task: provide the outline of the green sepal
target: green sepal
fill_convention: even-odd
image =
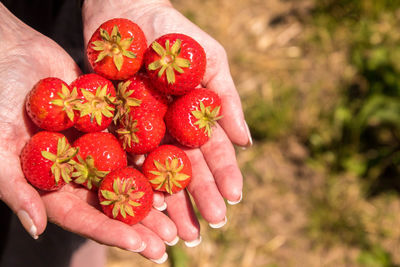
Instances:
[[[150,70],[158,70],[158,77],[162,77],[163,74],[166,73],[166,77],[168,84],[174,84],[176,81],[175,75],[175,71],[179,73],[184,73],[183,68],[190,68],[190,60],[180,57],[182,41],[177,38],[171,48],[170,45],[170,41],[166,39],[165,45],[165,49],[162,45],[155,41],[152,43],[151,47],[161,58],[151,63],[146,67]]]

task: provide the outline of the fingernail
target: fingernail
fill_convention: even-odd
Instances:
[[[226,216],[223,218],[225,219],[220,222],[215,224],[209,223],[209,225],[210,227],[215,229],[222,228],[227,222],[227,218]]]
[[[240,197],[237,201],[233,201],[227,200],[227,203],[231,205],[235,205],[241,202],[243,197],[243,193],[241,193]]]
[[[168,254],[166,253],[164,253],[162,257],[158,259],[149,259],[155,263],[160,264],[165,263],[168,258]]]
[[[163,205],[162,205],[158,207],[153,207],[160,211],[162,211],[166,210],[167,206],[166,202],[164,202]]]
[[[165,241],[165,245],[166,244],[169,246],[173,246],[177,244],[179,240],[179,237],[177,236],[176,235],[175,239],[170,242]]]
[[[137,249],[126,249],[132,252],[139,253],[137,252],[141,252],[145,250],[147,246],[145,242],[142,241],[141,246]]]
[[[245,124],[245,125],[248,137],[248,143],[245,145],[241,147],[244,150],[252,146],[253,144],[253,142],[250,130],[248,125],[246,121]]]
[[[184,242],[186,246],[192,248],[197,246],[201,243],[202,239],[202,238],[200,235],[198,238],[192,241],[186,241]]]
[[[37,231],[37,227],[34,225],[33,221],[27,212],[23,210],[21,210],[17,212],[17,216],[25,229],[34,239],[38,239]]]
[[[143,155],[137,155],[139,156],[135,156],[133,162],[134,160],[134,163],[135,165],[140,167],[141,166],[142,166],[145,159],[145,156]]]

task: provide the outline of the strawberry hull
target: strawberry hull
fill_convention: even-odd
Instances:
[[[103,211],[107,216],[113,219],[119,220],[129,225],[132,225],[137,223],[147,216],[151,209],[153,201],[153,192],[151,186],[144,175],[134,168],[127,167],[112,172],[105,177],[101,183],[98,193],[99,200]]]
[[[27,143],[23,149],[20,156],[22,170],[27,180],[34,186],[39,189],[47,191],[52,191],[60,189],[70,178],[73,168],[68,159],[74,155],[75,150],[70,150],[68,142],[62,133],[43,131],[34,135]],[[58,169],[58,176],[51,168]]]
[[[192,173],[191,163],[185,152],[181,149],[172,145],[163,145],[149,153],[143,164],[142,169],[143,173],[150,182],[154,190],[165,192],[172,194],[176,193],[186,188],[190,181],[191,181]]]
[[[127,157],[125,152],[122,148],[117,139],[113,134],[105,132],[96,132],[94,133],[88,133],[80,137],[73,143],[73,147],[79,149],[75,161],[80,165],[76,167],[74,178],[76,179],[73,181],[95,191],[98,189],[100,183],[104,176],[110,172],[127,166]]]
[[[73,111],[72,106],[69,105],[68,101],[73,99],[69,97],[71,93],[70,87],[63,81],[57,78],[51,77],[40,80],[28,94],[26,104],[26,109],[29,116],[36,125],[41,128],[48,131],[63,131],[73,126],[75,118],[73,117],[68,117],[67,109],[73,115]],[[67,98],[65,100],[61,97]],[[65,93],[65,95],[61,94]]]
[[[91,74],[85,74],[80,76],[74,81],[70,85],[71,88],[76,88],[80,102],[75,105],[75,115],[77,118],[74,127],[82,132],[98,132],[104,130],[111,124],[115,110],[114,106],[112,103],[116,96],[115,88],[112,82],[101,76],[93,73]]]
[[[119,140],[123,148],[128,152],[135,154],[144,154],[149,152],[158,147],[163,138],[165,134],[166,128],[164,123],[163,118],[147,110],[141,109],[134,113],[130,113],[121,120],[116,131]]]
[[[217,94],[212,91],[205,89],[194,89],[193,91],[175,100],[169,107],[165,116],[165,120],[168,132],[181,144],[190,147],[199,147],[209,140],[211,136],[213,126],[220,117],[221,111],[221,101]]]
[[[161,36],[155,40],[151,46],[147,48],[144,58],[144,66],[154,86],[161,92],[168,95],[184,95],[200,84],[203,78],[206,68],[206,55],[204,49],[192,38],[184,34],[172,33]],[[172,68],[169,73],[168,68]],[[154,43],[158,44],[155,48]],[[165,72],[162,68],[166,68]]]
[[[146,37],[140,27],[135,23],[127,19],[121,18],[115,18],[103,23],[94,33],[88,43],[87,48],[87,57],[94,71],[98,74],[110,80],[123,80],[127,79],[137,72],[140,68],[143,60],[143,56],[147,45]],[[103,57],[100,55],[102,52],[107,54]],[[115,41],[119,38],[119,41]]]

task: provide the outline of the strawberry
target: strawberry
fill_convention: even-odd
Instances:
[[[166,192],[173,194],[185,188],[189,184],[192,174],[191,163],[185,152],[181,149],[172,145],[162,145],[157,148],[148,154],[142,166],[142,172],[149,180],[153,188],[153,189]]]
[[[130,20],[122,18],[114,18],[103,23],[94,33],[88,43],[87,48],[87,57],[94,71],[99,74],[111,80],[123,80],[128,78],[138,71],[140,69],[142,62],[144,53],[147,47],[147,43],[145,35],[139,26]]]
[[[122,148],[117,139],[113,134],[105,132],[94,132],[85,134],[77,139],[72,145],[79,150],[75,160],[77,163],[75,166],[75,171],[72,176],[74,178],[74,182],[85,186],[89,189],[97,190],[102,179],[110,172],[117,169],[122,168],[127,166],[127,159],[125,151]]]
[[[49,77],[40,80],[29,93],[26,102],[26,109],[29,116],[36,125],[41,128],[50,131],[61,131],[73,126],[75,118],[73,108],[74,108],[74,104],[77,100],[77,90],[71,90],[69,86],[63,81],[57,78]]]
[[[155,40],[145,52],[144,61],[144,65],[146,70],[157,89],[166,94],[177,95],[182,95],[199,85],[203,78],[206,67],[206,55],[204,49],[193,39],[187,35],[175,33],[171,33],[162,36]]]
[[[39,189],[47,191],[59,190],[64,184],[71,181],[71,176],[75,163],[73,159],[77,152],[76,148],[71,148],[65,136],[61,133],[45,131],[41,131],[31,137],[21,152],[20,158],[23,172],[27,180],[34,186]]]
[[[99,188],[98,195],[101,206],[104,213],[111,218],[119,220],[129,225],[132,225],[137,223],[147,216],[152,206],[153,200],[153,193],[152,188],[145,176],[137,170],[131,167],[121,168],[108,174],[102,181]]]
[[[117,128],[116,133],[118,136],[119,140],[123,147],[126,151],[135,154],[144,154],[149,152],[154,149],[159,145],[165,134],[166,129],[165,124],[162,117],[156,115],[146,110],[137,110],[137,112],[128,114],[121,119]]]
[[[195,89],[186,95],[182,96],[174,101],[170,106],[165,116],[166,125],[169,132],[177,141],[183,145],[190,147],[199,147],[207,141],[212,136],[212,127],[221,116],[221,101],[218,95],[212,91],[205,89]]]
[[[101,131],[107,128],[112,121],[115,109],[113,102],[115,101],[116,92],[112,82],[96,74],[86,74],[80,76],[74,81],[70,85],[71,88],[77,89],[78,95],[81,101],[75,105],[77,118],[74,127],[83,132],[94,132]]]
[[[117,110],[116,114],[114,118],[116,120],[122,117],[129,112],[135,112],[138,108],[141,109],[146,109],[163,117],[166,112],[168,104],[168,99],[154,88],[150,82],[146,74],[139,72],[134,75],[129,79],[118,84],[117,97]]]

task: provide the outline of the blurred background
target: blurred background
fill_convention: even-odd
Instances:
[[[232,72],[254,140],[254,146],[246,150],[237,149],[237,158],[244,176],[244,199],[240,204],[228,207],[228,224],[217,231],[201,220],[203,241],[197,248],[187,249],[182,242],[169,250],[169,261],[161,266],[244,266],[278,267],[283,266],[400,266],[400,92],[400,1],[390,0],[203,0],[173,0],[173,5],[188,18],[224,45],[228,55]],[[154,266],[139,256],[113,248],[109,250],[108,267]]]

